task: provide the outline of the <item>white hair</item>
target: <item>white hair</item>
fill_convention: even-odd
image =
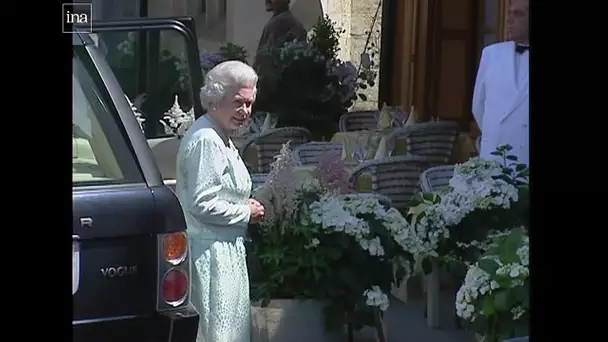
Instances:
[[[213,68],[206,74],[203,87],[201,88],[200,95],[202,106],[207,110],[213,109],[217,103],[227,95],[233,95],[229,92],[236,92],[239,87],[252,87],[254,90],[254,95],[257,90],[258,75],[251,66],[239,61],[231,60],[220,63]]]

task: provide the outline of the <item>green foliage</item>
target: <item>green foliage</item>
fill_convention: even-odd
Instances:
[[[530,306],[529,297],[530,290],[529,283],[528,254],[528,238],[525,229],[521,228],[511,229],[507,236],[497,239],[489,250],[485,252],[474,267],[478,267],[489,275],[490,279],[498,284],[498,288],[481,295],[472,303],[475,307],[475,311],[478,315],[474,322],[474,328],[476,332],[486,337],[487,342],[497,342],[511,338],[529,335],[529,310]],[[504,266],[518,265],[517,271],[513,268],[505,273]],[[522,247],[526,249],[525,255],[521,254]],[[517,315],[513,313],[519,311]],[[467,286],[466,282],[463,286]]]
[[[340,50],[339,43],[339,39],[340,35],[346,32],[344,29],[335,29],[335,23],[330,19],[329,14],[323,17],[320,17],[316,24],[313,26],[309,41],[311,45],[315,47],[321,56],[323,56],[327,60],[337,59],[337,55]]]
[[[247,58],[249,57],[248,53],[243,46],[229,42],[226,42],[219,47],[219,52],[224,56],[225,60],[237,60],[247,64]]]
[[[503,174],[495,177],[504,180],[510,184],[517,186],[522,186],[527,188],[528,181],[529,175],[529,169],[526,164],[518,163],[517,156],[508,154],[512,150],[512,146],[508,145],[500,145],[495,152],[491,152],[491,155],[498,156],[502,158],[503,162]]]

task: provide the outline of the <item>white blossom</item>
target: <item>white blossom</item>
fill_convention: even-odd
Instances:
[[[369,240],[365,239],[361,239],[358,241],[360,245],[364,250],[368,251],[370,255],[375,256],[384,256],[385,253],[383,248],[379,237],[375,237],[375,238]]]
[[[389,307],[389,300],[387,294],[383,293],[379,286],[374,285],[371,289],[364,291],[363,296],[366,297],[366,305],[379,308],[382,311],[386,311]]]
[[[529,275],[528,262],[526,252],[529,246],[527,237],[524,237],[522,245],[517,251],[519,258],[516,262],[506,263],[501,262],[499,255],[488,255],[484,256],[476,263],[469,267],[464,281],[457,294],[455,303],[457,316],[472,322],[475,320],[478,315],[482,315],[480,300],[483,296],[492,295],[497,291],[503,291],[518,286],[522,286]],[[501,281],[505,287],[501,287],[499,283],[492,279],[493,276],[482,269],[478,264],[485,259],[492,260],[498,267],[494,275],[500,277],[506,281]],[[524,308],[519,305],[510,309],[513,314],[514,319],[521,317],[525,312]]]
[[[494,208],[510,209],[511,205],[519,200],[517,187],[499,178],[495,180],[495,176],[502,174],[502,166],[496,161],[475,157],[464,163],[455,165],[454,173],[449,182],[450,191],[441,195],[440,202],[429,206],[425,209],[423,217],[416,222],[414,232],[421,241],[422,250],[419,255],[437,256],[436,251],[442,241],[450,237],[450,228],[458,225],[467,215],[476,210],[490,210]],[[474,241],[466,243],[458,242],[460,248],[476,247],[483,251],[491,239],[485,241]]]
[[[310,249],[316,247],[320,244],[320,242],[318,238],[313,238],[308,245],[304,246],[305,249]]]

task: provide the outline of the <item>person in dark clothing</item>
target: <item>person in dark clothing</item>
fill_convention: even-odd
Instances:
[[[253,66],[260,78],[258,84],[259,91],[258,96],[258,108],[265,111],[272,111],[271,100],[275,88],[278,81],[279,74],[275,60],[279,50],[285,42],[296,40],[306,40],[307,32],[302,24],[293,14],[290,10],[290,5],[294,0],[264,0],[267,12],[273,12],[272,16],[264,27],[258,46]]]

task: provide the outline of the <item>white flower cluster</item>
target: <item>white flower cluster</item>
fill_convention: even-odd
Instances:
[[[359,197],[357,195],[337,196],[331,193],[327,193],[318,200],[312,203],[308,208],[310,220],[315,224],[319,224],[326,233],[343,233],[355,237],[362,249],[368,251],[370,255],[382,257],[386,254],[379,237],[370,235],[370,224],[361,216],[370,215],[383,224],[390,233],[396,243],[406,252],[414,254],[419,250],[419,241],[415,240],[415,236],[410,233],[410,226],[400,213],[394,209],[386,210],[375,198],[367,196]]]
[[[315,238],[313,238],[308,245],[304,246],[305,249],[310,249],[318,246],[320,243],[319,239]]]
[[[524,243],[516,252],[517,255],[520,259],[521,264],[526,267],[530,266],[529,265],[529,239],[527,236],[522,239],[524,239]]]
[[[369,227],[366,221],[355,216],[346,208],[340,198],[332,194],[324,194],[319,200],[312,203],[309,207],[311,221],[316,224],[320,224],[323,229],[328,233],[339,232],[343,232],[354,237],[359,241],[363,239],[366,235],[370,233]]]
[[[462,318],[472,322],[476,319],[478,313],[474,304],[480,295],[484,295],[499,287],[499,284],[495,281],[491,279],[490,275],[477,266],[469,267],[463,284],[457,293],[455,307],[456,305],[456,314]]]
[[[382,311],[386,311],[389,307],[389,300],[387,294],[383,293],[379,286],[374,285],[371,289],[364,291],[363,296],[366,297],[366,305],[379,308]]]
[[[300,192],[311,193],[319,193],[323,191],[322,185],[321,185],[320,181],[316,178],[308,178],[308,177],[298,184],[298,189],[296,189]]]
[[[486,239],[482,241],[473,240],[467,243],[458,241],[456,241],[456,245],[461,248],[464,249],[473,247],[478,249],[482,253],[488,250],[491,245],[499,238],[509,235],[509,232],[507,231],[489,230],[488,234]],[[469,265],[468,263],[465,259],[465,264]]]
[[[496,161],[475,157],[464,163],[455,165],[454,174],[449,183],[451,188],[449,192],[442,195],[439,203],[430,205],[424,212],[424,216],[416,223],[415,230],[417,237],[422,241],[423,255],[437,256],[436,250],[441,240],[449,238],[450,234],[449,229],[457,225],[469,214],[475,210],[488,210],[494,208],[510,209],[511,204],[518,201],[518,189],[502,179],[493,179],[502,173],[502,166]]]
[[[176,94],[174,103],[170,109],[164,114],[163,119],[158,121],[163,125],[166,134],[173,135],[180,137],[184,136],[188,128],[194,123],[195,119],[193,107],[189,112],[184,112],[179,105],[178,97]]]
[[[473,322],[478,315],[483,315],[483,311],[475,306],[476,301],[486,295],[490,295],[496,290],[505,290],[493,279],[491,275],[479,267],[479,261],[468,269],[464,282],[458,292],[456,298],[456,312],[458,316],[469,321]],[[480,261],[486,259],[492,260],[499,266],[496,271],[496,275],[509,279],[507,288],[511,288],[522,285],[529,276],[529,270],[528,266],[529,262],[529,245],[528,238],[524,237],[522,246],[518,249],[516,253],[519,258],[518,262],[504,264],[497,255],[483,256]],[[517,319],[526,312],[522,307],[517,306],[511,309],[513,315],[513,319]]]

